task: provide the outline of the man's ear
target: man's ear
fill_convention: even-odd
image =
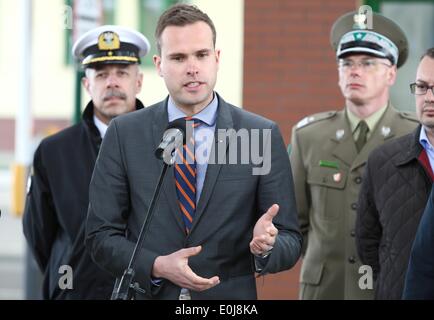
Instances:
[[[89,89],[90,85],[89,79],[85,76],[86,77],[83,77],[81,81],[82,83],[82,84],[88,93],[89,93]]]
[[[397,66],[395,65],[391,67],[390,66],[388,73],[388,82],[391,87],[394,83],[395,83],[397,75]]]
[[[220,59],[221,51],[220,49],[216,49],[215,51],[215,55],[217,66],[217,70],[219,69],[219,65]]]
[[[161,57],[157,55],[154,55],[153,57],[153,61],[156,68],[157,72],[160,77],[162,77],[161,66]]]
[[[136,94],[139,94],[141,92],[143,81],[143,73],[139,71],[138,72],[137,85]]]

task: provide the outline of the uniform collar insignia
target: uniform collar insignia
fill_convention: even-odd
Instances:
[[[345,135],[345,131],[342,129],[340,129],[336,131],[336,138],[337,140],[341,140],[344,136]]]
[[[388,137],[389,136],[391,132],[391,128],[386,126],[383,126],[381,129],[381,133],[384,138]]]

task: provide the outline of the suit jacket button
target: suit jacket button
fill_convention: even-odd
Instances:
[[[351,237],[355,237],[355,230],[353,230],[355,229],[351,230],[350,235]]]
[[[354,256],[352,256],[348,258],[348,262],[351,264],[353,264],[357,261],[356,260]]]
[[[362,178],[360,177],[356,177],[354,180],[356,184],[361,184],[362,180]]]
[[[357,203],[352,203],[351,205],[351,209],[356,210],[357,210]]]

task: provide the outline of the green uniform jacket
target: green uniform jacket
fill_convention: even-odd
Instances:
[[[413,114],[405,112],[398,112],[390,104],[384,114],[377,124],[368,141],[358,155],[347,118],[344,110],[327,112],[306,117],[293,128],[290,158],[292,167],[299,220],[304,239],[303,252],[303,261],[300,279],[300,299],[373,299],[373,289],[359,289],[359,280],[366,272],[359,273],[360,264],[355,245],[355,225],[358,194],[361,185],[363,170],[369,154],[373,149],[388,140],[411,132],[419,123]]]

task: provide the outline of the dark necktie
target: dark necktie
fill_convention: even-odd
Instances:
[[[177,160],[174,167],[176,189],[180,208],[185,226],[187,235],[190,231],[194,219],[196,208],[196,176],[197,172],[196,169],[195,146],[194,136],[190,137],[187,137],[188,141],[184,145],[182,150],[177,149]],[[190,126],[190,132],[193,132],[194,128],[198,127],[201,123],[201,121],[190,117],[186,117],[186,127]]]
[[[367,124],[364,120],[363,120],[359,122],[359,135],[356,141],[355,142],[358,153],[360,151],[366,143],[367,139],[367,135],[369,131],[369,128]]]

